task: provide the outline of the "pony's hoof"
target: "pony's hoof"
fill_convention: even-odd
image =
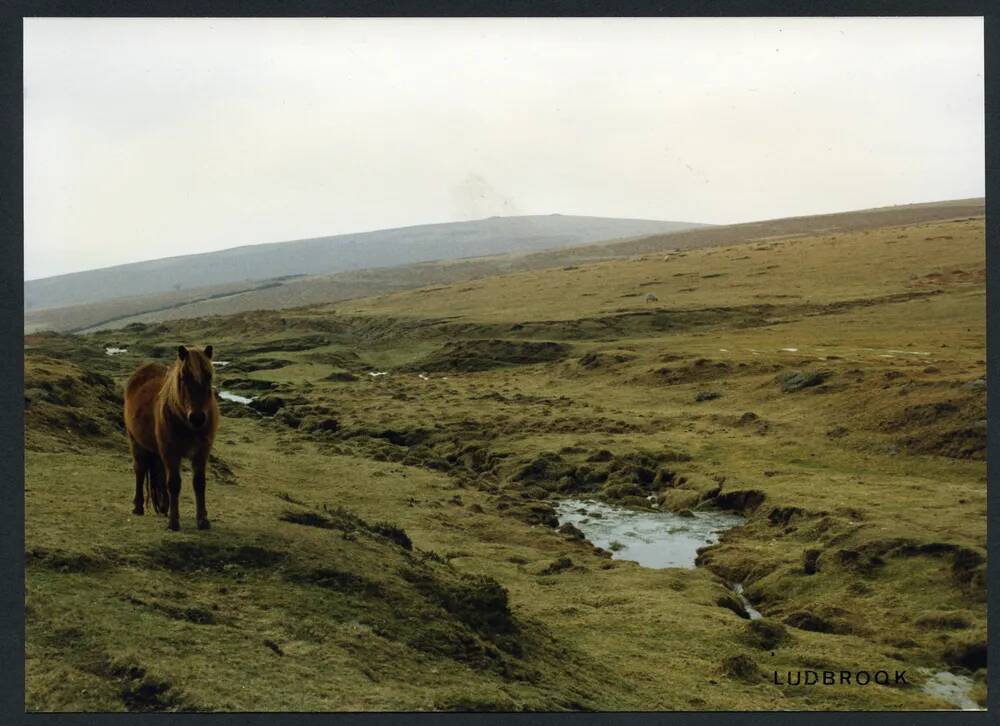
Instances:
[[[172,520],[168,522],[168,529],[172,531],[178,531],[180,528],[179,521],[174,521]]]
[[[197,522],[197,528],[200,530],[205,530],[210,529],[210,523],[208,519],[199,519]]]
[[[144,515],[144,508],[141,506],[135,506],[132,513],[135,515],[139,515],[140,516]]]

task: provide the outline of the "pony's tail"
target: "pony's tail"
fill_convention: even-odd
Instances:
[[[161,469],[154,469],[154,467],[162,466],[158,462],[154,462],[154,466],[151,466],[146,472],[144,481],[146,502],[147,507],[151,504],[155,512],[159,514],[166,514],[168,511],[167,497]],[[156,473],[156,478],[152,475]]]

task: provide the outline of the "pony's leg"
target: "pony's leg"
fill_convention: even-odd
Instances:
[[[136,442],[129,436],[130,447],[133,460],[133,469],[135,477],[135,490],[133,514],[140,515],[144,515],[144,485],[148,470],[148,459],[145,451],[140,450]]]
[[[196,501],[196,511],[197,525],[198,529],[210,529],[210,524],[207,515],[205,500],[206,476],[206,469],[208,457],[208,450],[195,455],[192,460],[192,470],[193,474],[192,478]]]
[[[181,486],[180,461],[179,457],[163,457],[163,462],[166,472],[167,486],[169,494],[169,505],[168,528],[175,531],[180,529],[179,520],[179,495]]]
[[[167,490],[166,479],[163,463],[159,456],[155,455],[151,459],[150,471],[151,499],[153,500],[154,510],[160,514],[167,514],[169,507],[169,499]]]

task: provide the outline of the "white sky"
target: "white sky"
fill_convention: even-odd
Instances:
[[[722,223],[984,195],[983,25],[980,18],[792,19],[25,19],[25,279],[134,261],[241,245],[502,214],[576,214]]]

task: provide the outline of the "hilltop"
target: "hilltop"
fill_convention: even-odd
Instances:
[[[26,310],[105,301],[116,297],[143,296],[238,283],[251,288],[251,283],[300,275],[323,275],[352,270],[478,256],[531,251],[577,245],[602,240],[676,231],[704,226],[697,223],[557,215],[496,217],[472,221],[423,225],[230,248],[219,251],[145,261],[27,281],[25,285]]]

